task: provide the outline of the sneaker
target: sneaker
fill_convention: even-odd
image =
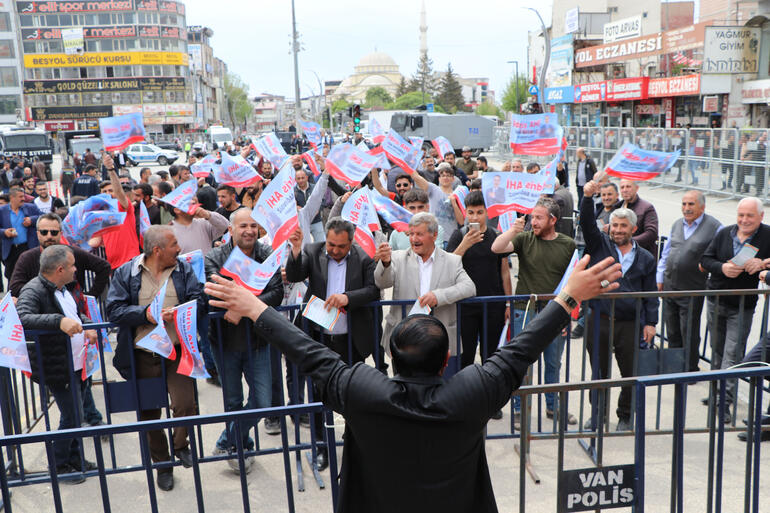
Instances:
[[[310,428],[310,419],[309,414],[303,414],[299,415],[299,422],[300,426],[306,428]],[[292,416],[292,420],[296,423],[296,417]]]
[[[276,435],[280,434],[281,430],[280,419],[273,417],[268,417],[270,418],[265,418],[264,423],[264,429],[267,434],[272,435]]]
[[[180,449],[175,451],[176,458],[180,460],[184,468],[188,468],[192,467],[193,463],[191,453],[189,448]]]
[[[514,423],[514,430],[521,431],[521,415],[520,411],[515,411],[513,415]]]
[[[567,423],[570,425],[576,425],[577,421],[576,417],[572,414],[568,412],[567,415]],[[547,418],[552,419],[554,415],[554,411],[549,409],[546,409],[546,416]]]
[[[69,464],[64,464],[56,467],[56,472],[59,482],[65,484],[78,484],[83,483],[86,479],[85,475],[79,470]]]
[[[583,337],[585,329],[583,325],[577,324],[571,331],[571,338],[574,339],[578,339]]]
[[[593,431],[596,429],[593,422],[591,418],[590,418],[584,423],[583,428],[583,430],[588,431]]]
[[[497,420],[499,420],[503,418],[503,414],[502,410],[499,410],[492,415],[492,419]]]
[[[230,453],[233,457],[227,460],[228,465],[235,474],[240,475],[240,468],[239,461],[235,453]],[[253,467],[255,460],[254,456],[245,456],[244,459],[244,469],[246,474],[250,473]]]
[[[215,444],[215,448],[212,452],[213,455],[224,455],[229,453],[230,451]]]
[[[631,426],[630,419],[628,418],[619,418],[618,423],[616,427],[616,431],[629,431],[631,430]]]

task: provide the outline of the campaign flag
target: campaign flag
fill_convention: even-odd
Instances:
[[[92,323],[103,323],[104,321],[99,308],[96,298],[89,295],[84,295],[86,302],[86,306],[87,314]],[[105,327],[100,330],[104,351],[109,352],[113,352],[108,336],[108,331]]]
[[[546,187],[543,192],[545,194],[553,194],[555,189],[557,168],[563,157],[563,152],[561,149],[556,157],[549,162],[546,166],[542,168],[538,174],[542,175],[545,179]]]
[[[255,150],[265,159],[271,162],[274,168],[279,171],[289,159],[289,158],[276,135],[272,132],[257,139],[254,144]]]
[[[182,254],[177,257],[180,261],[185,261],[190,264],[199,282],[204,283],[206,282],[204,266],[204,257],[202,251],[199,249],[188,253]]]
[[[105,210],[118,211],[118,205],[117,200],[110,195],[105,193],[103,193],[88,198],[77,205],[81,205],[82,212],[98,211]]]
[[[396,231],[403,232],[407,232],[409,222],[412,216],[411,212],[399,205],[389,198],[373,192],[370,196],[373,205],[377,213]]]
[[[216,153],[212,153],[207,155],[190,166],[190,169],[193,175],[197,178],[204,178],[208,177],[211,172],[217,167],[217,157]]]
[[[349,143],[334,146],[326,158],[326,165],[332,177],[339,179],[352,186],[356,186],[369,174],[371,170],[379,161],[379,157],[366,152],[362,152]]]
[[[86,380],[101,368],[98,347],[98,342],[93,342],[87,341],[83,353],[81,377],[82,382]]]
[[[352,222],[357,225],[366,226],[371,232],[381,230],[381,228],[377,214],[370,196],[370,190],[364,186],[353,193],[344,204],[341,213],[341,217]]]
[[[23,327],[14,304],[10,293],[5,295],[0,303],[0,366],[8,368],[21,370],[30,373],[31,369],[30,364]]]
[[[553,293],[555,295],[559,294],[559,293],[566,284],[573,271],[580,259],[579,254],[576,248],[573,253],[572,257],[562,278]],[[571,316],[575,319],[577,319],[579,312],[580,306],[579,303],[571,313]]]
[[[143,200],[140,203],[139,228],[140,235],[143,235],[146,231],[151,225],[149,214],[145,204]]]
[[[147,137],[143,123],[143,114],[139,112],[119,116],[99,118],[99,126],[104,149],[108,152],[121,151],[130,145],[135,143],[144,141]]]
[[[669,153],[642,149],[630,143],[625,143],[609,162],[604,170],[610,175],[636,181],[642,181],[651,179],[670,169],[680,156],[681,150]]]
[[[421,151],[424,142],[424,138],[422,137],[414,136],[410,136],[409,139],[410,144],[415,147],[420,149]]]
[[[372,136],[372,140],[374,144],[381,144],[384,140],[386,136],[385,132],[381,125],[376,118],[371,118],[369,121],[369,132]]]
[[[223,151],[221,154],[221,165],[213,167],[213,176],[217,183],[227,185],[234,187],[246,187],[258,181],[262,180],[262,178],[248,161],[239,155],[234,157]]]
[[[302,153],[302,156],[305,161],[315,177],[320,176],[321,172],[319,168],[315,159],[316,152],[312,149]]]
[[[62,224],[62,235],[71,244],[89,251],[88,240],[93,237],[114,230],[119,229],[125,220],[126,212],[119,212],[117,201],[106,194],[100,194],[89,198],[71,207]]]
[[[445,155],[448,153],[454,153],[454,149],[452,145],[446,138],[442,136],[437,136],[432,142],[433,147],[435,148],[438,153],[439,160],[443,160]]]
[[[275,249],[286,243],[291,233],[298,227],[297,207],[294,194],[295,180],[295,169],[291,166],[287,166],[274,177],[263,191],[252,213],[252,217],[266,230],[272,241],[272,247]]]
[[[256,295],[260,295],[271,279],[280,268],[284,257],[290,250],[288,245],[284,244],[272,252],[270,256],[262,263],[257,262],[246,255],[236,246],[230,254],[224,265],[220,270],[220,274],[229,277],[252,292]]]
[[[168,280],[166,280],[154,298],[149,307],[151,313],[157,324],[155,328],[143,338],[136,342],[137,347],[141,347],[156,353],[166,358],[173,360],[176,358],[176,352],[173,343],[167,333],[162,316],[162,310],[167,288]]]
[[[186,375],[193,378],[209,378],[210,376],[206,370],[204,361],[202,355],[198,349],[197,338],[197,301],[193,300],[175,307],[175,326],[178,338],[182,349],[182,353],[177,371],[178,374]]]
[[[454,197],[457,198],[457,202],[461,212],[464,217],[466,214],[466,210],[464,201],[466,197],[470,192],[467,186],[462,185],[457,187],[456,187],[450,195],[450,197]]]
[[[382,147],[383,146],[378,146],[366,152],[369,153],[367,154],[376,156],[378,160],[376,162],[374,166],[375,168],[384,169],[390,169],[391,167],[390,163],[387,158]]]
[[[546,180],[543,175],[537,174],[500,172],[485,172],[482,177],[482,189],[488,216],[495,217],[512,210],[525,214],[530,213],[546,187]]]
[[[363,152],[367,152],[369,151],[369,147],[363,140],[357,144],[356,147],[359,150]]]
[[[300,120],[300,124],[303,132],[311,146],[316,151],[321,143],[321,127],[318,123],[307,121]]]
[[[231,237],[231,235],[229,231],[228,231],[224,233],[221,239],[222,243],[222,244],[226,244],[230,241]]]
[[[197,180],[193,178],[181,184],[164,197],[157,199],[191,215],[195,213],[199,205],[197,202],[196,194],[198,190],[198,185]]]
[[[416,148],[402,137],[394,130],[389,130],[385,139],[382,144],[383,149],[388,158],[395,164],[409,174],[413,174],[419,166],[419,160],[421,152],[421,148]]]
[[[510,147],[514,154],[541,156],[546,156],[558,153],[564,143],[563,128],[559,125],[556,114],[547,113],[543,114],[519,115],[511,115],[511,128],[509,137]]]
[[[508,230],[513,224],[518,217],[518,213],[513,210],[501,214],[498,218],[498,227],[499,231],[504,232]]]

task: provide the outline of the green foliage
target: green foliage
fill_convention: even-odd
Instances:
[[[224,80],[224,94],[229,115],[234,125],[241,127],[245,130],[247,121],[252,115],[254,111],[253,106],[248,97],[248,87],[237,74],[227,73]]]
[[[423,96],[421,91],[414,91],[399,97],[392,103],[385,107],[392,110],[409,110],[414,109],[423,104]],[[431,96],[426,94],[425,99],[426,104],[434,101]]]
[[[485,101],[485,102],[479,105],[476,111],[476,114],[485,116],[490,115],[496,116],[501,119],[504,119],[504,114],[500,108],[496,105],[490,102]]]
[[[377,86],[368,90],[366,94],[364,106],[368,108],[375,107],[381,107],[393,102],[392,96],[382,87]]]
[[[411,88],[411,83],[407,83],[407,82],[404,76],[402,76],[400,81],[396,92],[396,96],[399,97],[403,95],[416,90]]]
[[[512,77],[504,89],[502,99],[502,107],[504,110],[516,113],[516,78]],[[527,100],[529,83],[525,76],[519,75],[518,78],[518,91],[519,105],[525,104]]]
[[[421,55],[418,64],[418,68],[411,80],[408,87],[410,91],[419,91],[427,96],[434,93],[434,87],[432,80],[433,68],[432,70],[433,62],[429,59],[427,52]]]
[[[342,111],[347,111],[348,108],[352,107],[351,103],[344,99],[337,99],[332,104],[332,112],[335,113]]]
[[[436,100],[438,104],[442,106],[445,111],[453,113],[463,109],[465,103],[462,94],[462,86],[459,82],[456,75],[453,70],[450,62],[446,71],[442,76],[439,84],[438,93]]]

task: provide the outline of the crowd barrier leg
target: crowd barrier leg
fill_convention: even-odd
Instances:
[[[288,450],[284,449],[283,452],[285,478],[285,482],[287,491],[287,503],[289,513],[294,513],[295,510],[293,492],[291,474],[291,458]],[[279,419],[281,430],[281,437],[282,447],[286,448],[289,447],[288,436],[287,419],[285,415],[281,415]],[[298,483],[301,478],[301,463],[299,467]],[[300,485],[298,484],[299,491],[304,491],[304,484]],[[296,387],[296,380],[294,384]]]
[[[634,513],[644,513],[645,475],[645,448],[646,426],[644,422],[638,422],[636,426],[634,454],[635,458],[636,490],[636,496]],[[636,417],[641,419],[645,418],[646,394],[646,389],[640,382],[635,386],[637,399],[636,408]]]

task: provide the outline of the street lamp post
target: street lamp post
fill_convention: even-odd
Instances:
[[[310,70],[316,77],[318,82],[320,91],[323,96],[325,109],[328,110],[329,119],[330,123],[330,132],[333,133],[334,131],[334,126],[333,122],[331,109],[331,105],[327,102],[325,92],[322,85],[322,82],[318,74],[314,70]]]
[[[298,70],[298,55],[299,45],[296,27],[296,21],[294,0],[291,1],[292,17],[292,48],[293,54],[294,76],[295,100],[295,127],[297,135],[301,135],[302,131],[300,122],[301,112],[301,105],[299,81]]]
[[[528,6],[526,9],[533,11],[537,16],[540,22],[545,43],[545,56],[544,63],[541,70],[540,77],[540,86],[538,89],[539,102],[543,111],[546,112],[546,108],[544,92],[546,72],[549,64],[551,47],[550,42],[543,19],[537,10]]]

